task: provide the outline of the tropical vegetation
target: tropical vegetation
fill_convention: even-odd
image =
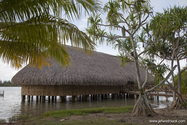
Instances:
[[[0,55],[1,59],[5,62],[16,68],[22,67],[24,63],[28,63],[32,66],[40,68],[44,65],[50,65],[50,63],[46,60],[50,58],[55,60],[63,66],[69,65],[70,58],[66,50],[66,43],[69,42],[74,46],[84,48],[85,52],[89,52],[93,50],[95,43],[83,32],[79,30],[77,26],[70,22],[75,19],[79,19],[83,12],[87,14],[94,13],[99,10],[100,6],[99,2],[96,0],[34,0],[30,1],[26,0],[1,0],[0,3]]]
[[[178,35],[176,38],[177,43],[182,40],[183,37],[179,37],[181,32],[185,31],[186,19],[185,14],[186,10],[185,8],[175,7],[171,10],[167,10],[162,14],[153,15],[153,9],[150,5],[150,0],[131,0],[133,1],[125,0],[111,0],[105,4],[104,9],[106,13],[106,23],[103,23],[101,15],[94,15],[89,18],[87,31],[92,39],[96,41],[106,41],[117,47],[123,58],[122,61],[125,64],[132,60],[136,63],[135,67],[139,91],[140,92],[139,97],[134,107],[133,114],[136,115],[152,115],[156,114],[152,108],[147,100],[147,93],[154,90],[164,83],[166,83],[168,78],[172,75],[174,70],[177,66],[172,65],[169,69],[164,63],[164,59],[171,57],[176,60],[176,52],[180,52],[181,56],[186,56],[185,55],[185,38],[186,32],[184,35],[183,43],[175,45],[181,45],[180,47],[174,48],[174,52],[169,49],[163,49],[159,46],[164,46],[166,40],[172,39]],[[159,83],[152,88],[145,90],[145,86],[150,72],[152,73],[155,78],[158,78]],[[146,70],[147,75],[144,82],[140,80],[140,74],[141,76],[139,69],[142,65]],[[166,18],[162,20],[165,25],[163,26],[161,22],[157,23],[156,19],[158,15],[160,15]],[[155,57],[162,57],[160,62],[156,64]],[[172,20],[168,24],[165,19]],[[178,22],[173,23],[179,19],[175,17],[180,17]],[[165,71],[169,71],[167,75],[162,75],[167,72]],[[173,31],[175,35],[171,36]],[[170,35],[172,38],[166,38]],[[173,17],[176,19],[172,22]],[[152,20],[148,21],[148,20],[152,17]],[[181,57],[181,59],[184,58],[186,57]],[[166,13],[169,15],[164,15]],[[153,25],[156,23],[158,25]],[[164,53],[161,52],[165,50]],[[142,47],[139,46],[142,45]]]
[[[4,81],[0,80],[0,86],[15,86],[13,85],[12,85],[10,80],[6,81],[7,80]]]

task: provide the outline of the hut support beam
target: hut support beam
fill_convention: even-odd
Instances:
[[[129,94],[129,98],[134,98],[134,94]]]
[[[103,94],[105,95],[105,99],[107,99],[107,94]]]
[[[27,101],[30,102],[30,95],[27,95]]]
[[[42,96],[38,96],[40,97],[39,101],[40,99],[40,103],[42,99]]]
[[[22,101],[25,101],[25,95],[22,95]]]
[[[59,96],[59,100],[60,104],[61,102],[65,102],[66,100],[66,96]]]
[[[93,100],[97,100],[97,94],[94,94],[93,96]]]
[[[54,96],[54,101],[57,102],[57,96]]]
[[[75,102],[75,96],[72,96],[72,102]]]
[[[36,96],[36,102],[38,102],[38,96]]]
[[[45,101],[45,96],[41,96],[41,102],[44,103]]]
[[[33,96],[31,96],[31,101],[33,101]]]
[[[114,99],[115,98],[115,94],[111,94],[111,98]]]
[[[52,96],[52,102],[54,102],[54,96]]]
[[[50,96],[48,96],[48,102],[50,102]]]
[[[137,99],[138,95],[134,95],[134,98]]]

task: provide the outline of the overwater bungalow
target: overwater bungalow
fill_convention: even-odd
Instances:
[[[45,96],[52,97],[56,96],[60,96],[61,101],[66,95],[71,95],[73,99],[76,99],[77,95],[82,95],[86,97],[89,95],[107,94],[111,93],[113,94],[125,92],[128,93],[132,89],[137,87],[137,82],[136,71],[134,62],[130,62],[123,67],[121,67],[121,60],[118,59],[118,57],[94,51],[92,55],[88,55],[81,50],[68,46],[67,47],[67,51],[70,56],[70,66],[65,68],[61,67],[56,61],[49,60],[51,66],[43,66],[42,69],[35,68],[28,65],[18,72],[12,79],[12,85],[22,85],[21,91],[22,99],[24,100],[26,94],[29,101],[31,96],[36,96],[36,98],[41,97],[41,99],[45,100]],[[147,86],[152,86],[154,81],[150,74],[147,82]],[[140,68],[141,76],[141,80],[144,81],[145,77],[145,69]]]

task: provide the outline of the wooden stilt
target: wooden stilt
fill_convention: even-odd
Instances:
[[[40,96],[40,103],[42,100],[42,96]]]
[[[87,95],[87,101],[91,100],[90,99],[89,95]]]
[[[59,103],[63,102],[62,101],[62,96],[59,96]]]
[[[122,93],[119,93],[119,98],[122,98]]]
[[[102,93],[101,95],[101,99],[104,99],[104,95]]]
[[[166,95],[166,101],[168,101],[168,97]]]
[[[158,89],[157,92],[157,100],[159,100],[159,98],[158,93],[159,95]]]
[[[50,102],[50,96],[48,96],[48,102]]]
[[[134,98],[134,94],[129,94],[129,98]]]
[[[153,96],[149,95],[149,99],[151,100],[154,99]]]
[[[66,96],[59,96],[60,99],[59,102],[65,102],[66,100]]]
[[[22,101],[25,101],[25,95],[22,95]]]
[[[52,102],[54,102],[54,96],[52,96]]]
[[[36,96],[36,102],[38,102],[38,96]]]
[[[111,98],[114,99],[115,98],[115,94],[111,94]]]
[[[54,96],[54,101],[57,102],[57,96]]]
[[[101,100],[101,94],[98,94],[97,99],[100,100]]]
[[[97,94],[96,94],[94,95],[93,96],[93,100],[97,100]]]
[[[33,96],[31,96],[31,100],[33,103]]]
[[[108,98],[106,93],[105,95],[105,99],[107,99]]]
[[[78,100],[78,97],[76,95],[75,97],[75,102],[79,101]]]
[[[85,95],[82,95],[82,101],[85,101]]]
[[[75,102],[75,96],[72,96],[72,102]]]
[[[137,99],[138,97],[138,95],[134,95],[134,98]]]
[[[118,98],[118,94],[119,93],[115,94],[115,98],[117,99]]]
[[[30,101],[30,95],[27,95],[27,99],[29,103]]]

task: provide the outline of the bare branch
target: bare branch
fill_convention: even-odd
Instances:
[[[95,36],[104,37],[106,38],[115,40],[121,38],[130,38],[127,36],[110,36],[98,34],[95,34]]]
[[[148,75],[148,66],[146,69],[146,75],[145,80],[142,86],[142,88],[144,88],[146,83],[147,83]]]
[[[138,26],[134,31],[132,34],[133,35],[136,33],[139,28],[145,24],[144,22],[148,19],[150,13],[153,13],[152,12],[146,13],[148,14],[147,17],[143,20],[144,21],[138,20],[142,22],[139,22]],[[139,15],[140,17],[140,14]]]
[[[185,68],[181,70],[181,74],[182,73],[186,70],[187,70],[187,67],[185,67]]]
[[[97,24],[97,25],[110,27],[112,26],[117,28],[121,28],[123,27],[118,25],[114,25],[108,24],[110,25],[101,24]]]
[[[146,90],[145,93],[147,93],[154,90],[161,85],[166,82],[169,77],[170,77],[177,66],[176,64],[169,73],[164,80],[162,80],[159,84],[155,86],[150,89]]]
[[[124,18],[122,14],[119,14],[122,19],[124,20],[125,24],[127,24],[129,28],[131,28],[130,24],[129,24],[125,18]]]
[[[129,6],[133,6],[135,4],[130,4],[125,1],[123,2]]]

